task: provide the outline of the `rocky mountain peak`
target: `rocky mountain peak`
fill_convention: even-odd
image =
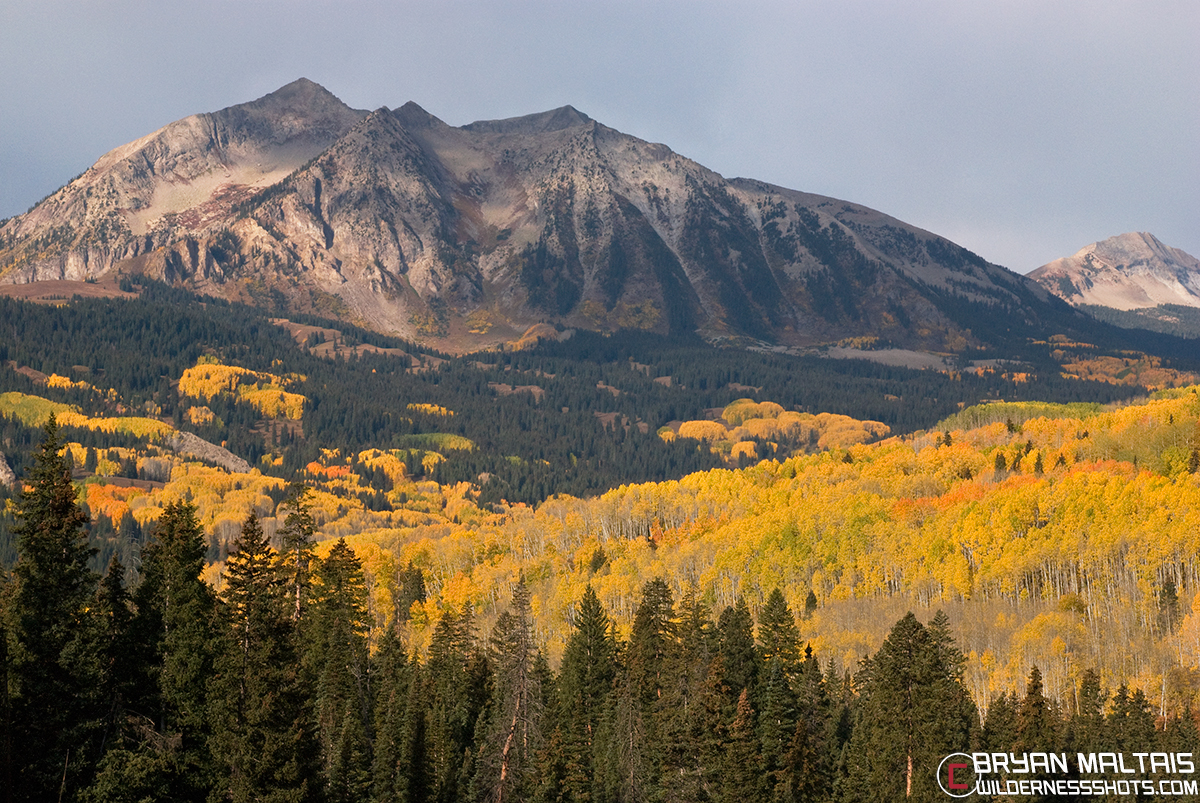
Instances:
[[[1200,260],[1178,249],[1165,245],[1152,234],[1144,232],[1130,232],[1088,245],[1072,256],[1055,260],[1031,272],[1028,276],[1071,304],[1092,304],[1122,310],[1138,309],[1167,304],[1200,307]]]
[[[408,129],[422,129],[438,127],[449,127],[443,121],[431,114],[415,102],[409,100],[393,112],[394,116]]]
[[[569,105],[548,111],[524,116],[497,120],[478,121],[465,125],[462,129],[473,132],[508,134],[532,134],[559,131],[584,125],[593,121],[591,118]]]
[[[347,316],[372,327],[455,350],[508,342],[537,323],[602,330],[633,329],[800,347],[866,336],[901,346],[964,352],[979,343],[961,306],[973,302],[1029,321],[1058,311],[1042,288],[936,236],[861,206],[751,180],[730,181],[668,148],[607,128],[571,106],[519,117],[451,127],[413,102],[369,112],[351,109],[312,80],[300,79],[254,101],[175,122],[106,156],[81,178],[0,230],[0,281],[21,282],[137,271],[224,297]]]

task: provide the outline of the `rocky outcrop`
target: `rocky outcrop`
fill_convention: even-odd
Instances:
[[[12,469],[9,465],[4,455],[0,455],[0,485],[10,489],[15,486],[17,481],[16,477]]]
[[[1123,234],[1089,245],[1072,256],[1058,259],[1031,272],[1028,276],[1071,304],[1090,304],[1125,310],[1152,307],[1167,304],[1200,307],[1200,260],[1180,250],[1165,245],[1151,234],[1142,232]]]
[[[190,116],[103,155],[94,166],[24,214],[0,228],[0,276],[8,283],[55,279],[81,280],[105,274],[120,262],[146,255],[226,223],[234,206],[257,191],[273,185],[328,148],[363,116],[311,81],[300,79],[258,100],[216,112]]]
[[[211,443],[190,432],[178,432],[172,438],[169,445],[172,450],[178,454],[193,457],[207,463],[224,468],[232,473],[248,473],[252,469],[247,461],[235,455],[224,448]]]
[[[868,334],[908,347],[960,350],[976,343],[956,307],[964,300],[988,303],[1001,314],[1042,315],[1049,295],[1040,287],[936,236],[859,205],[750,180],[725,178],[673,151],[608,128],[573,108],[452,128],[415,104],[367,113],[351,110],[323,89],[303,79],[252,103],[182,120],[105,156],[92,169],[28,213],[0,228],[0,280],[14,282],[124,270],[144,272],[212,294],[337,316],[410,338],[479,346],[512,339],[536,323],[609,331],[624,328],[680,333],[698,332],[711,339],[805,345]]]

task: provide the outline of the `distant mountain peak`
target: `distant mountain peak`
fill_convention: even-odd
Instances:
[[[1183,251],[1166,245],[1149,232],[1129,232],[1088,245],[1072,256],[1055,260],[1031,272],[1028,276],[1071,304],[1090,304],[1122,310],[1139,309],[1167,304],[1200,307],[1200,261]]]
[[[447,126],[444,122],[413,101],[408,101],[392,113],[405,127],[415,129]]]

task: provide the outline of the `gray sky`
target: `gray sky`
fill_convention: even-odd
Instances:
[[[1168,244],[1200,257],[1200,4],[1193,0],[1146,2],[1014,0],[842,0],[749,3],[560,0],[391,2],[301,0],[113,1],[2,0],[0,12],[0,218],[18,214],[92,164],[104,152],[184,116],[254,99],[304,75],[357,108],[397,107],[411,99],[452,125],[530,113],[568,104],[621,131],[669,146],[728,177],[744,176],[865,204],[944,236],[1021,273],[1122,231],[1150,231]]]

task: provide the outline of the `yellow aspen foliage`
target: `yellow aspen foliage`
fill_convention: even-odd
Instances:
[[[86,389],[92,387],[89,383],[82,381],[73,381],[68,377],[61,376],[57,374],[51,374],[46,380],[46,385],[53,388],[70,389],[74,388],[79,389]]]
[[[432,473],[440,463],[445,462],[445,457],[439,453],[435,452],[426,452],[421,460],[423,469],[426,474]]]
[[[399,450],[383,451],[376,449],[370,449],[359,453],[358,460],[371,469],[383,471],[393,483],[403,482],[407,475],[406,463],[399,454]]]
[[[455,415],[454,411],[448,409],[442,406],[428,403],[411,403],[407,405],[407,409],[412,411],[429,415],[445,417],[451,417]]]
[[[306,398],[302,395],[288,392],[286,388],[305,380],[302,375],[280,376],[266,372],[258,372],[236,366],[223,365],[218,362],[202,359],[197,365],[184,371],[179,381],[179,392],[186,396],[208,400],[222,394],[236,395],[269,417],[299,420],[303,414],[303,408]]]
[[[197,426],[203,426],[214,422],[216,417],[214,413],[206,406],[200,406],[198,407],[190,407],[186,410],[185,415],[190,424]]]
[[[729,423],[731,427],[739,426],[748,419],[774,419],[784,412],[784,408],[777,403],[766,401],[760,403],[748,398],[744,398],[735,401],[724,408],[721,417]]]
[[[727,435],[728,431],[725,426],[716,421],[688,421],[681,424],[678,433],[678,437],[707,441],[714,441],[723,440]]]
[[[50,401],[41,397],[29,395],[17,392],[0,393],[0,414],[18,419],[27,426],[34,427],[40,427],[46,424],[52,414],[56,416],[60,426],[63,425],[60,417],[64,414],[74,412],[74,408],[68,405]]]
[[[736,460],[742,457],[753,458],[756,456],[757,452],[756,444],[751,441],[741,441],[732,446],[730,455],[732,459]]]

